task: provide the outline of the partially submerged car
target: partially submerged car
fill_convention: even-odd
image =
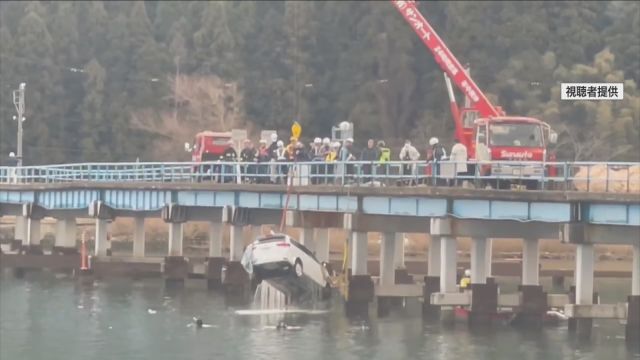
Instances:
[[[320,263],[312,252],[287,234],[275,234],[257,238],[246,250],[242,260],[242,264],[247,272],[251,274],[258,283],[262,281],[267,280],[282,291],[287,292],[303,289],[310,289],[315,286],[323,289],[325,293],[330,293],[330,278],[326,263]]]

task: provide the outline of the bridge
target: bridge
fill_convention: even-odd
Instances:
[[[242,237],[243,226],[285,225],[302,229],[300,241],[315,252],[320,261],[329,261],[328,228],[338,228],[350,231],[349,248],[350,257],[347,310],[359,311],[376,298],[379,306],[394,296],[416,296],[424,298],[424,314],[431,314],[460,305],[470,309],[470,322],[488,321],[501,305],[512,307],[529,323],[538,324],[549,306],[563,307],[568,315],[578,320],[580,332],[590,333],[592,318],[627,318],[627,337],[640,335],[640,193],[630,191],[639,187],[640,179],[629,171],[636,163],[608,163],[605,180],[589,176],[589,169],[602,164],[590,163],[544,163],[542,172],[526,172],[533,164],[509,162],[514,171],[505,175],[484,176],[480,168],[497,164],[474,164],[472,173],[456,174],[455,165],[408,162],[374,163],[246,163],[166,163],[78,164],[15,168],[0,167],[0,216],[16,216],[15,244],[18,254],[2,254],[4,266],[29,267],[28,262],[55,263],[40,248],[40,220],[46,217],[58,218],[57,251],[72,254],[76,248],[75,230],[78,217],[95,219],[95,244],[92,263],[95,270],[117,261],[108,254],[107,228],[115,217],[135,217],[133,256],[137,259],[145,259],[144,218],[161,217],[169,226],[168,252],[162,264],[163,277],[169,282],[184,281],[191,266],[183,253],[183,224],[189,221],[208,221],[210,225],[209,250],[204,272],[210,283],[241,289],[249,282],[239,263],[246,242]],[[633,247],[632,289],[627,304],[594,304],[594,244],[625,244]],[[572,297],[545,293],[539,283],[539,239],[554,239],[576,245],[575,291]],[[522,284],[518,293],[510,297],[499,293],[491,275],[490,240],[501,238],[523,238]],[[424,284],[417,284],[397,270],[397,258],[404,256],[399,233],[427,233],[431,236]],[[472,291],[460,293],[457,284],[457,237],[471,238]],[[382,233],[379,278],[374,284],[368,268],[367,233]],[[489,189],[482,185],[516,184],[535,180],[537,190],[509,190]],[[222,255],[222,235],[225,223],[230,232],[230,252],[228,260]],[[282,184],[270,184],[277,176],[283,177]],[[287,172],[272,171],[286,165]],[[453,187],[449,180],[463,180]],[[77,255],[71,261],[77,267]],[[226,277],[220,277],[225,265]],[[619,172],[609,178],[610,171]]]

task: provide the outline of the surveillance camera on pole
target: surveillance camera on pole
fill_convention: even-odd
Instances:
[[[13,102],[17,112],[17,116],[13,116],[13,120],[17,120],[18,124],[17,141],[17,155],[18,167],[22,167],[23,147],[22,143],[23,133],[23,127],[22,123],[27,119],[24,117],[25,109],[25,102],[24,98],[26,85],[24,82],[19,85],[19,89],[13,91]]]

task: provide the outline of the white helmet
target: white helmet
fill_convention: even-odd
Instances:
[[[283,147],[284,145],[283,141],[282,140],[278,140],[280,141],[277,141],[277,147]]]
[[[346,142],[354,143],[352,142],[354,142],[353,138],[349,138],[345,140],[347,141]]]
[[[9,157],[14,158],[15,157],[15,153],[14,152],[10,152],[9,155]]]
[[[429,144],[432,146],[439,143],[439,142],[438,138],[434,137],[433,137],[429,140]]]
[[[342,145],[338,142],[334,142],[332,145],[333,148],[338,148]]]
[[[278,136],[277,133],[272,133],[271,136],[271,140],[272,142],[276,142],[278,140]]]
[[[325,137],[322,141],[323,144],[325,145],[329,145],[331,144],[331,140],[327,137]]]
[[[466,269],[464,274],[468,277],[471,276],[471,272],[470,269]]]
[[[321,138],[317,137],[314,139],[314,144],[321,144],[322,142]]]

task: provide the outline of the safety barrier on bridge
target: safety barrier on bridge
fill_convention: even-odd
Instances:
[[[215,161],[217,162],[144,162],[122,163],[91,163],[12,167],[0,167],[0,183],[23,184],[84,182],[192,182],[287,184],[298,186],[327,185],[334,186],[466,186],[480,188],[508,188],[512,185],[519,185],[530,190],[550,189],[598,192],[640,192],[640,163],[622,162],[553,162],[501,161],[471,161],[460,163],[448,161],[435,162],[417,161],[365,162],[361,161],[339,162],[272,162],[252,163]],[[467,172],[459,171],[466,166]]]

